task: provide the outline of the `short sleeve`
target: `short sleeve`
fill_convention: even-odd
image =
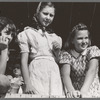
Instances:
[[[62,38],[54,33],[53,32],[52,37],[53,39],[57,41],[60,45],[60,50],[62,47]]]
[[[90,60],[93,58],[99,58],[100,56],[100,50],[97,46],[93,46],[89,48],[87,56],[89,61]]]
[[[29,52],[29,48],[27,40],[27,37],[24,30],[23,32],[19,33],[17,37],[18,37],[19,46],[21,50],[21,54],[23,52]]]
[[[59,64],[66,64],[64,63],[68,64],[71,64],[71,55],[67,52],[62,51],[60,54],[59,59]]]

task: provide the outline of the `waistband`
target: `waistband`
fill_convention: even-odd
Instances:
[[[34,60],[43,59],[47,59],[53,61],[55,61],[54,57],[50,56],[38,56],[33,59]]]

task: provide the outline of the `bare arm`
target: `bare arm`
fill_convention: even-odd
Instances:
[[[68,64],[64,64],[61,69],[62,77],[64,85],[64,86],[66,89],[65,88],[65,93],[68,98],[80,98],[80,91],[74,89],[73,84],[72,86],[72,82],[70,76],[70,65]],[[66,92],[66,90],[67,90],[67,91]]]
[[[61,72],[64,85],[68,92],[76,91],[75,90],[73,86],[72,83],[70,76],[70,65],[68,64],[64,64],[61,69]]]
[[[21,62],[22,66],[21,64],[22,74],[25,84],[25,91],[23,92],[30,94],[37,93],[33,87],[30,80],[29,73],[28,62],[28,58],[29,54],[27,53],[22,53],[21,56]]]
[[[21,64],[22,73],[24,80],[25,84],[29,84],[30,83],[29,76],[28,61],[28,53],[22,53],[21,56],[21,62],[22,66]]]
[[[4,36],[0,36],[0,48],[1,52],[0,57],[0,74],[5,74],[6,67],[7,63],[8,55],[8,39]]]
[[[5,74],[6,67],[7,63],[8,53],[8,48],[5,49],[1,51],[0,60],[0,74]]]
[[[88,67],[89,65],[89,70],[87,72],[84,83],[80,91],[81,91],[82,94],[86,94],[88,91],[89,87],[93,81],[95,76],[98,64],[98,59],[91,59],[89,62]]]

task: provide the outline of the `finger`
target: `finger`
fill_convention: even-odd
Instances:
[[[77,96],[79,99],[81,96],[81,95],[78,91]]]
[[[31,91],[31,94],[37,94],[33,91]]]
[[[3,35],[2,37],[2,41],[6,41],[6,39]]]
[[[28,91],[26,91],[25,94],[30,94],[30,92]]]
[[[34,92],[30,91],[29,90],[29,94],[32,94]]]
[[[37,91],[33,92],[36,94],[39,94],[39,92]]]
[[[0,36],[0,42],[2,42],[2,36]]]
[[[73,93],[71,93],[73,92],[69,93],[69,97],[72,98],[73,98]]]

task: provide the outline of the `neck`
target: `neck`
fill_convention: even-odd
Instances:
[[[71,50],[71,54],[76,58],[80,56],[81,53],[76,51],[77,50],[72,49],[74,50]]]

